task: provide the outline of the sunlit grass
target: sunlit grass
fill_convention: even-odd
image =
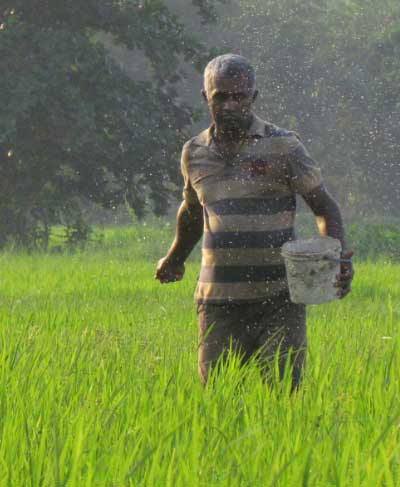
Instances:
[[[21,255],[4,254],[0,256],[0,486],[105,486],[152,486],[156,487],[227,486],[400,486],[400,389],[398,375],[400,368],[399,326],[400,266],[382,261],[358,263],[353,293],[343,301],[308,308],[308,330],[309,348],[306,374],[302,388],[291,396],[286,385],[268,389],[253,365],[241,370],[232,361],[204,391],[197,377],[197,328],[193,294],[199,266],[196,255],[187,266],[187,274],[183,282],[160,286],[153,278],[156,261],[169,245],[170,229],[146,232],[135,229],[121,240],[121,232],[106,233],[103,247],[74,254]]]

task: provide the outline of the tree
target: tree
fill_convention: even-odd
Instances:
[[[369,202],[372,207],[391,215],[400,216],[400,172],[399,151],[400,129],[400,93],[398,88],[400,83],[400,5],[397,1],[389,0],[378,10],[374,1],[348,0],[343,4],[347,7],[341,13],[348,32],[352,32],[354,36],[348,36],[341,49],[345,59],[344,69],[351,72],[358,71],[358,78],[362,80],[363,88],[358,106],[353,113],[353,153],[360,171],[359,183],[362,192],[369,195]]]
[[[0,117],[0,246],[11,240],[26,246],[47,246],[51,225],[63,223],[69,230],[69,235],[86,237],[88,230],[81,213],[82,201],[89,200],[109,209],[126,201],[140,218],[149,199],[156,214],[163,214],[168,206],[169,195],[178,193],[175,184],[178,176],[177,149],[185,137],[185,129],[194,117],[193,110],[180,99],[176,84],[185,75],[184,62],[200,67],[208,56],[201,43],[187,33],[179,19],[171,13],[161,0],[146,1],[90,0],[3,0],[0,12],[0,99],[2,110]],[[99,33],[111,35],[114,43],[143,52],[151,76],[144,81],[131,80],[113,60],[100,40]],[[215,12],[211,3],[205,0],[193,0],[204,21],[213,20]]]
[[[298,130],[321,166],[343,207],[355,210],[356,214],[373,212],[400,215],[400,166],[398,162],[399,116],[400,3],[395,0],[384,2],[378,10],[372,0],[252,0],[236,0],[241,10],[229,19],[229,29],[243,34],[237,37],[237,49],[249,58],[257,68],[261,110],[263,115],[282,125]]]

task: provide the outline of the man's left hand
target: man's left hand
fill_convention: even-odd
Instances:
[[[337,280],[334,286],[339,288],[337,294],[341,300],[343,298],[351,291],[351,286],[352,280],[355,274],[351,261],[351,257],[355,254],[352,250],[341,253],[341,259],[350,260],[350,262],[341,262],[341,266],[340,275],[337,275]]]

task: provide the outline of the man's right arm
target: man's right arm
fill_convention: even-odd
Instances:
[[[175,238],[166,256],[171,264],[178,265],[183,265],[187,258],[195,246],[202,236],[203,232],[203,209],[200,204],[189,206],[187,202],[183,201],[177,213],[176,232]]]
[[[191,252],[201,238],[203,233],[203,207],[199,204],[190,205],[184,199],[177,213],[176,234],[173,242],[165,257],[158,262],[155,278],[164,283],[177,281],[182,279],[185,270],[184,263]]]
[[[176,281],[182,279],[185,270],[184,263],[195,246],[202,236],[203,232],[203,208],[191,183],[189,173],[188,167],[191,158],[190,141],[183,146],[181,161],[181,170],[184,181],[183,200],[177,214],[176,233],[175,238],[165,257],[158,262],[155,278],[160,280],[161,283]]]

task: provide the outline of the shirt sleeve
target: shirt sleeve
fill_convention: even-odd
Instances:
[[[181,171],[184,181],[184,186],[182,194],[183,200],[189,205],[200,205],[200,203],[196,192],[192,186],[190,180],[188,168],[189,148],[188,150],[187,144],[185,144],[182,151],[181,162]]]
[[[323,183],[320,167],[319,169],[316,164],[296,134],[296,143],[289,156],[288,164],[289,180],[289,184],[291,188],[295,193],[299,193],[301,195],[305,195]]]

